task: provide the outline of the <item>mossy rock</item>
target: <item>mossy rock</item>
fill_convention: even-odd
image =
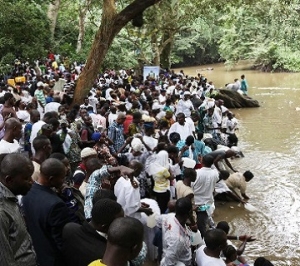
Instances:
[[[224,102],[224,106],[226,106],[228,108],[239,108],[256,107],[260,107],[260,106],[257,100],[253,99],[250,97],[242,95],[239,93],[235,91],[227,89],[220,89],[218,94],[215,97],[215,99],[222,99]]]

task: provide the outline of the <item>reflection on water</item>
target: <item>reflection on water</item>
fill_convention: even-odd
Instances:
[[[244,74],[250,86],[249,95],[260,102],[261,108],[237,109],[233,110],[241,124],[239,132],[240,142],[245,158],[234,160],[233,164],[242,172],[250,169],[254,173],[255,177],[248,185],[247,193],[250,197],[250,203],[258,208],[258,212],[250,212],[235,203],[217,204],[215,215],[215,221],[225,220],[230,223],[232,233],[240,235],[244,233],[253,235],[257,237],[257,241],[248,244],[245,253],[250,260],[260,256],[265,256],[271,259],[275,265],[300,265],[300,180],[299,176],[300,142],[300,74],[294,73],[262,73],[254,71],[243,71],[238,69],[231,71],[227,71],[222,64],[211,65],[215,70],[207,71],[199,71],[202,67],[192,67],[183,69],[186,74],[196,76],[197,71],[207,76],[208,80],[213,81],[216,87],[221,87]]]

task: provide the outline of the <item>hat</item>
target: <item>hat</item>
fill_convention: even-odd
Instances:
[[[144,146],[140,139],[138,138],[133,138],[132,143],[131,141],[131,146],[133,150],[137,152],[141,152],[142,151]]]
[[[37,87],[44,87],[44,83],[40,81],[37,83]]]
[[[101,136],[101,133],[99,132],[94,132],[91,137],[92,140],[96,141],[96,142],[100,140]]]
[[[191,93],[189,91],[185,91],[183,95],[191,95]]]
[[[95,151],[93,148],[86,147],[88,148],[84,148],[81,152],[81,159],[82,159],[86,158],[90,156],[94,156],[97,155],[96,149]]]
[[[144,127],[147,128],[154,128],[154,122],[144,122]]]
[[[196,165],[196,161],[192,159],[185,157],[183,158],[182,159],[183,163],[183,167],[194,169],[195,165]]]

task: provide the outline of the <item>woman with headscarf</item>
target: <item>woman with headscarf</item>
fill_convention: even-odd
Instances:
[[[154,182],[154,186],[153,191],[155,192],[156,200],[162,213],[165,213],[167,209],[167,205],[169,201],[171,196],[170,189],[170,178],[171,176],[169,170],[169,155],[165,148],[165,143],[159,143],[157,146],[157,153],[150,158],[146,163],[146,170],[149,175],[153,178]]]

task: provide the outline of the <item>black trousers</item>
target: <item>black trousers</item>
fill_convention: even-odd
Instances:
[[[198,229],[200,232],[203,239],[206,231],[207,231],[208,227],[208,215],[206,211],[198,211],[196,212],[197,216],[197,223]]]
[[[166,192],[160,193],[155,192],[157,193],[155,193],[156,199],[156,200],[161,211],[161,214],[164,214],[166,212],[168,203],[170,199],[170,192],[168,189]]]

